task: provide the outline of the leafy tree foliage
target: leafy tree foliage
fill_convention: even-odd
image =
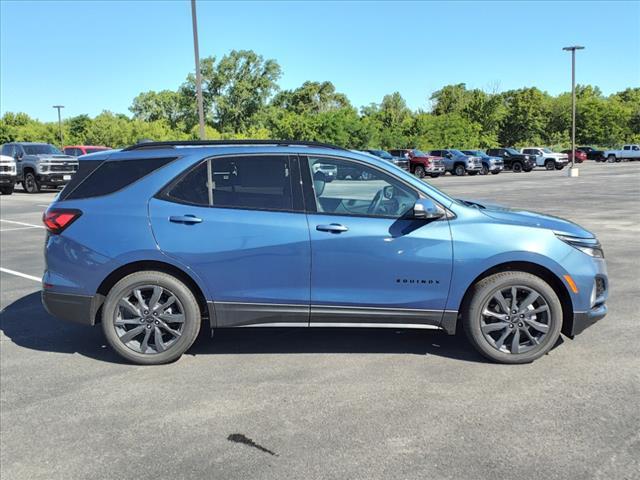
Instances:
[[[547,145],[559,148],[569,146],[571,122],[571,94],[563,93],[554,97],[534,87],[517,89],[499,93],[467,88],[464,83],[444,86],[429,97],[431,110],[412,111],[398,91],[385,95],[380,101],[356,110],[347,97],[328,81],[306,81],[299,88],[277,91],[282,69],[275,60],[266,59],[250,50],[234,50],[220,58],[208,57],[201,60],[207,139],[257,138],[273,138],[324,141],[355,149],[418,147],[426,150],[438,148],[484,148],[501,145],[510,146]],[[106,111],[93,118],[81,115],[63,120],[64,144],[96,144],[118,147],[133,144],[143,138],[162,140],[199,138],[194,76],[190,73],[176,90],[147,91],[135,97],[130,108],[133,117]],[[607,97],[595,86],[580,84],[577,88],[577,143],[605,147],[640,141],[640,88],[630,88]],[[58,122],[40,122],[23,113],[6,112],[0,120],[0,141],[41,141],[59,144]]]

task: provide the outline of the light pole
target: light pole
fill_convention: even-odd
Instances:
[[[200,62],[198,40],[197,23],[196,4],[196,0],[191,0],[192,22],[195,60],[196,72],[196,88],[199,123],[199,131],[200,139],[204,141],[205,137],[204,115],[201,80]]]
[[[578,176],[578,169],[574,167],[575,153],[576,144],[575,142],[576,120],[576,105],[575,82],[575,58],[576,50],[581,50],[585,48],[582,46],[571,46],[569,47],[564,47],[563,50],[566,51],[571,51],[572,57],[572,66],[571,70],[572,74],[572,140],[572,150],[571,165],[568,174],[570,177],[574,176]]]
[[[61,109],[65,107],[62,105],[54,105],[53,108],[57,109],[58,113],[59,134],[60,136],[60,144],[61,150],[64,146],[63,137],[63,135],[61,120]]]

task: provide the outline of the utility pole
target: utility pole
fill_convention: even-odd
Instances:
[[[562,48],[565,51],[571,51],[572,57],[571,69],[572,83],[572,137],[571,135],[572,143],[572,150],[571,165],[568,174],[570,177],[574,176],[578,176],[578,169],[574,165],[576,144],[575,142],[576,120],[576,104],[575,81],[575,58],[576,50],[581,50],[585,48],[582,46],[571,46]]]
[[[202,92],[201,80],[200,61],[198,41],[197,23],[196,4],[196,0],[191,0],[192,22],[195,60],[196,72],[196,88],[199,123],[199,134],[201,140],[205,140],[205,135],[204,114]]]
[[[65,107],[62,105],[54,105],[53,108],[57,109],[58,113],[59,134],[60,138],[60,146],[61,150],[64,147],[63,134],[61,119],[61,109]]]

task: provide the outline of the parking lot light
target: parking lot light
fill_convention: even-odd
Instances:
[[[574,165],[574,161],[576,144],[575,140],[576,120],[576,105],[575,82],[575,54],[576,50],[581,50],[585,48],[582,46],[570,46],[562,48],[565,51],[571,51],[572,55],[571,69],[572,83],[572,135],[571,164],[568,173],[568,177],[577,177],[579,174],[579,170]]]
[[[62,149],[64,146],[63,138],[63,134],[61,120],[61,109],[65,107],[62,105],[54,105],[53,108],[57,109],[58,113],[59,134],[60,138],[60,148]]]

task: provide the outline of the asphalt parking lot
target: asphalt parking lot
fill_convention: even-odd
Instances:
[[[532,365],[510,366],[488,364],[462,339],[426,330],[245,329],[217,331],[215,340],[200,339],[183,359],[164,367],[142,367],[125,364],[105,345],[101,330],[64,323],[49,316],[39,302],[39,279],[43,270],[41,215],[54,194],[27,195],[20,190],[10,197],[0,197],[0,308],[0,467],[2,479],[169,478],[328,478],[477,479],[481,478],[600,479],[640,479],[640,254],[640,163],[603,164],[590,162],[580,166],[580,178],[568,179],[565,171],[456,178],[448,176],[429,181],[454,196],[487,200],[569,218],[596,233],[604,246],[610,277],[609,315],[574,340],[567,340]]]

